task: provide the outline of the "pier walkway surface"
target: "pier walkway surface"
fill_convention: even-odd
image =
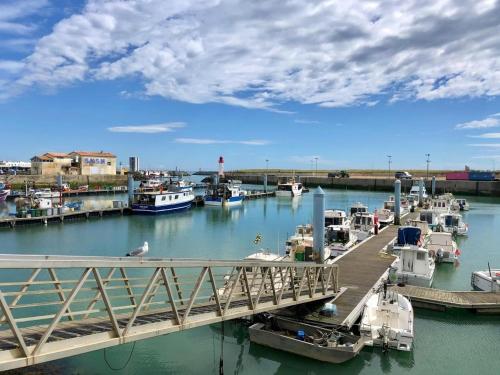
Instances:
[[[227,261],[174,259],[91,257],[30,255],[0,255],[0,371],[22,367],[200,326],[334,297],[338,290],[338,266],[303,262],[274,262],[249,260]]]
[[[321,306],[311,311],[304,312],[307,306],[277,312],[281,315],[292,317],[301,316],[308,323],[321,325],[351,328],[362,313],[366,301],[387,276],[389,268],[396,258],[393,256],[380,253],[397,235],[398,225],[389,225],[381,230],[378,235],[372,236],[351,249],[343,255],[334,259],[333,264],[339,265],[339,287],[343,289],[333,302],[336,306],[337,314],[333,316],[324,316],[319,313]],[[402,222],[412,219],[415,213],[408,213],[402,216]]]
[[[403,287],[393,287],[397,292],[410,298],[411,302],[414,307],[426,308],[434,310],[444,311],[448,308],[455,308],[472,310],[478,313],[500,313],[500,293],[479,291],[450,291],[421,287],[407,285]]]

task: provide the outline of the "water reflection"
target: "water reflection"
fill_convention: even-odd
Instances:
[[[223,222],[230,222],[239,220],[243,215],[245,211],[245,205],[240,206],[226,207],[205,207],[204,211],[206,212],[206,218],[208,224],[216,226]]]
[[[292,214],[296,214],[295,213],[299,207],[300,201],[301,201],[301,197],[299,196],[297,197],[276,197],[277,209],[278,212],[283,209],[286,210],[291,210]]]

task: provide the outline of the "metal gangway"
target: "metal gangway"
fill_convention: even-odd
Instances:
[[[61,256],[25,255],[0,255],[0,371],[27,366],[191,328],[328,298],[334,297],[338,289],[338,267],[334,265],[299,262],[240,260],[235,261],[213,260]]]

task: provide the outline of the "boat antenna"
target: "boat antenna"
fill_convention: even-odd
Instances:
[[[491,268],[490,269],[490,264],[488,261],[488,268],[490,277],[492,277]]]

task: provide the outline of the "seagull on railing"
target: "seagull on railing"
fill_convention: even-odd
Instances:
[[[126,254],[126,256],[135,257],[143,257],[149,250],[148,246],[148,242],[145,241],[143,245],[133,250]]]

